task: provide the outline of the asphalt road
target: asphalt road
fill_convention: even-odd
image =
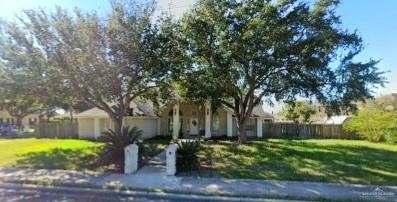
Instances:
[[[199,202],[204,201],[221,201],[225,202],[249,201],[253,202],[255,201],[278,202],[285,201],[283,200],[251,200],[238,198],[220,197],[195,196],[172,194],[155,194],[144,192],[126,192],[110,191],[81,188],[55,187],[37,186],[6,183],[0,183],[0,201],[15,202],[78,202],[105,202],[128,201],[137,201],[141,202],[154,201],[161,201],[165,202],[172,201],[195,201]]]

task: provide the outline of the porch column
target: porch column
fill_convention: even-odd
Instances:
[[[211,138],[211,104],[209,100],[207,103],[206,101],[205,108],[205,138]]]
[[[178,139],[179,133],[180,122],[179,111],[179,104],[178,102],[174,104],[173,109],[173,133],[172,135],[174,140]]]
[[[94,138],[97,139],[100,135],[100,119],[98,118],[94,118]]]
[[[263,132],[262,128],[263,124],[263,119],[259,117],[258,116],[256,120],[257,120],[256,126],[257,124],[257,137],[263,137]]]
[[[233,125],[232,116],[232,112],[228,111],[227,112],[227,135],[228,137],[232,137],[232,127],[233,129],[232,123]]]
[[[162,135],[160,134],[161,132],[161,118],[158,118],[157,121],[157,135]]]

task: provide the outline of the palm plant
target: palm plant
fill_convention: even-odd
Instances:
[[[136,143],[140,139],[144,132],[136,127],[129,128],[131,127],[126,126],[122,128],[121,134],[116,133],[114,130],[110,129],[104,132],[100,138],[105,144],[101,152],[100,158],[100,163],[103,165],[114,165],[121,170],[124,166],[124,148],[129,145]]]
[[[177,150],[177,168],[178,172],[185,171],[189,171],[196,170],[199,168],[200,164],[198,156],[198,152],[200,151],[202,147],[200,142],[199,140],[195,141],[191,140],[193,141],[185,141],[177,142],[178,147]]]

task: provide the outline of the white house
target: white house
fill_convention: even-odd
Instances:
[[[350,116],[344,115],[341,115],[337,116],[331,116],[324,121],[324,124],[342,124],[346,122],[348,119],[349,121]]]
[[[0,124],[8,124],[13,125],[17,124],[17,118],[10,115],[6,108],[3,104],[0,104]],[[35,124],[39,123],[39,118],[40,114],[30,114],[23,118],[21,123],[23,127],[28,127]]]
[[[192,103],[178,101],[172,104],[165,105],[161,107],[157,116],[150,105],[131,102],[132,116],[128,116],[124,118],[124,125],[135,126],[144,131],[144,138],[150,138],[156,136],[172,136],[175,138],[180,137],[204,135],[207,139],[213,136],[226,136],[231,137],[237,135],[237,130],[236,121],[232,110],[224,106],[219,107],[215,112],[211,112],[211,105],[209,102],[204,106],[199,106]],[[78,122],[78,129],[79,137],[85,139],[95,139],[99,137],[103,131],[112,127],[112,123],[107,113],[97,108],[93,108],[76,115]],[[246,127],[248,136],[262,136],[262,123],[266,121],[273,121],[273,116],[269,113],[264,112],[261,105],[254,108],[254,109]]]

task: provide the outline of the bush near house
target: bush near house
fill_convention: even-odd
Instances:
[[[391,111],[369,110],[360,110],[356,116],[351,119],[345,124],[344,123],[344,128],[349,131],[356,133],[360,135],[364,138],[370,141],[376,142],[380,142],[397,143],[397,112]]]
[[[130,128],[128,125],[122,128],[121,134],[118,133],[111,129],[108,129],[108,131],[104,132],[100,139],[104,142],[104,146],[101,153],[100,158],[100,163],[107,166],[110,165],[114,165],[118,170],[122,170],[124,167],[124,148],[131,144],[137,143],[143,134],[143,131],[136,127]]]
[[[181,141],[177,142],[178,147],[177,150],[177,160],[176,165],[177,163],[177,172],[184,172],[198,170],[200,166],[200,164],[198,154],[202,148],[202,146],[200,140],[184,140],[186,141]]]

